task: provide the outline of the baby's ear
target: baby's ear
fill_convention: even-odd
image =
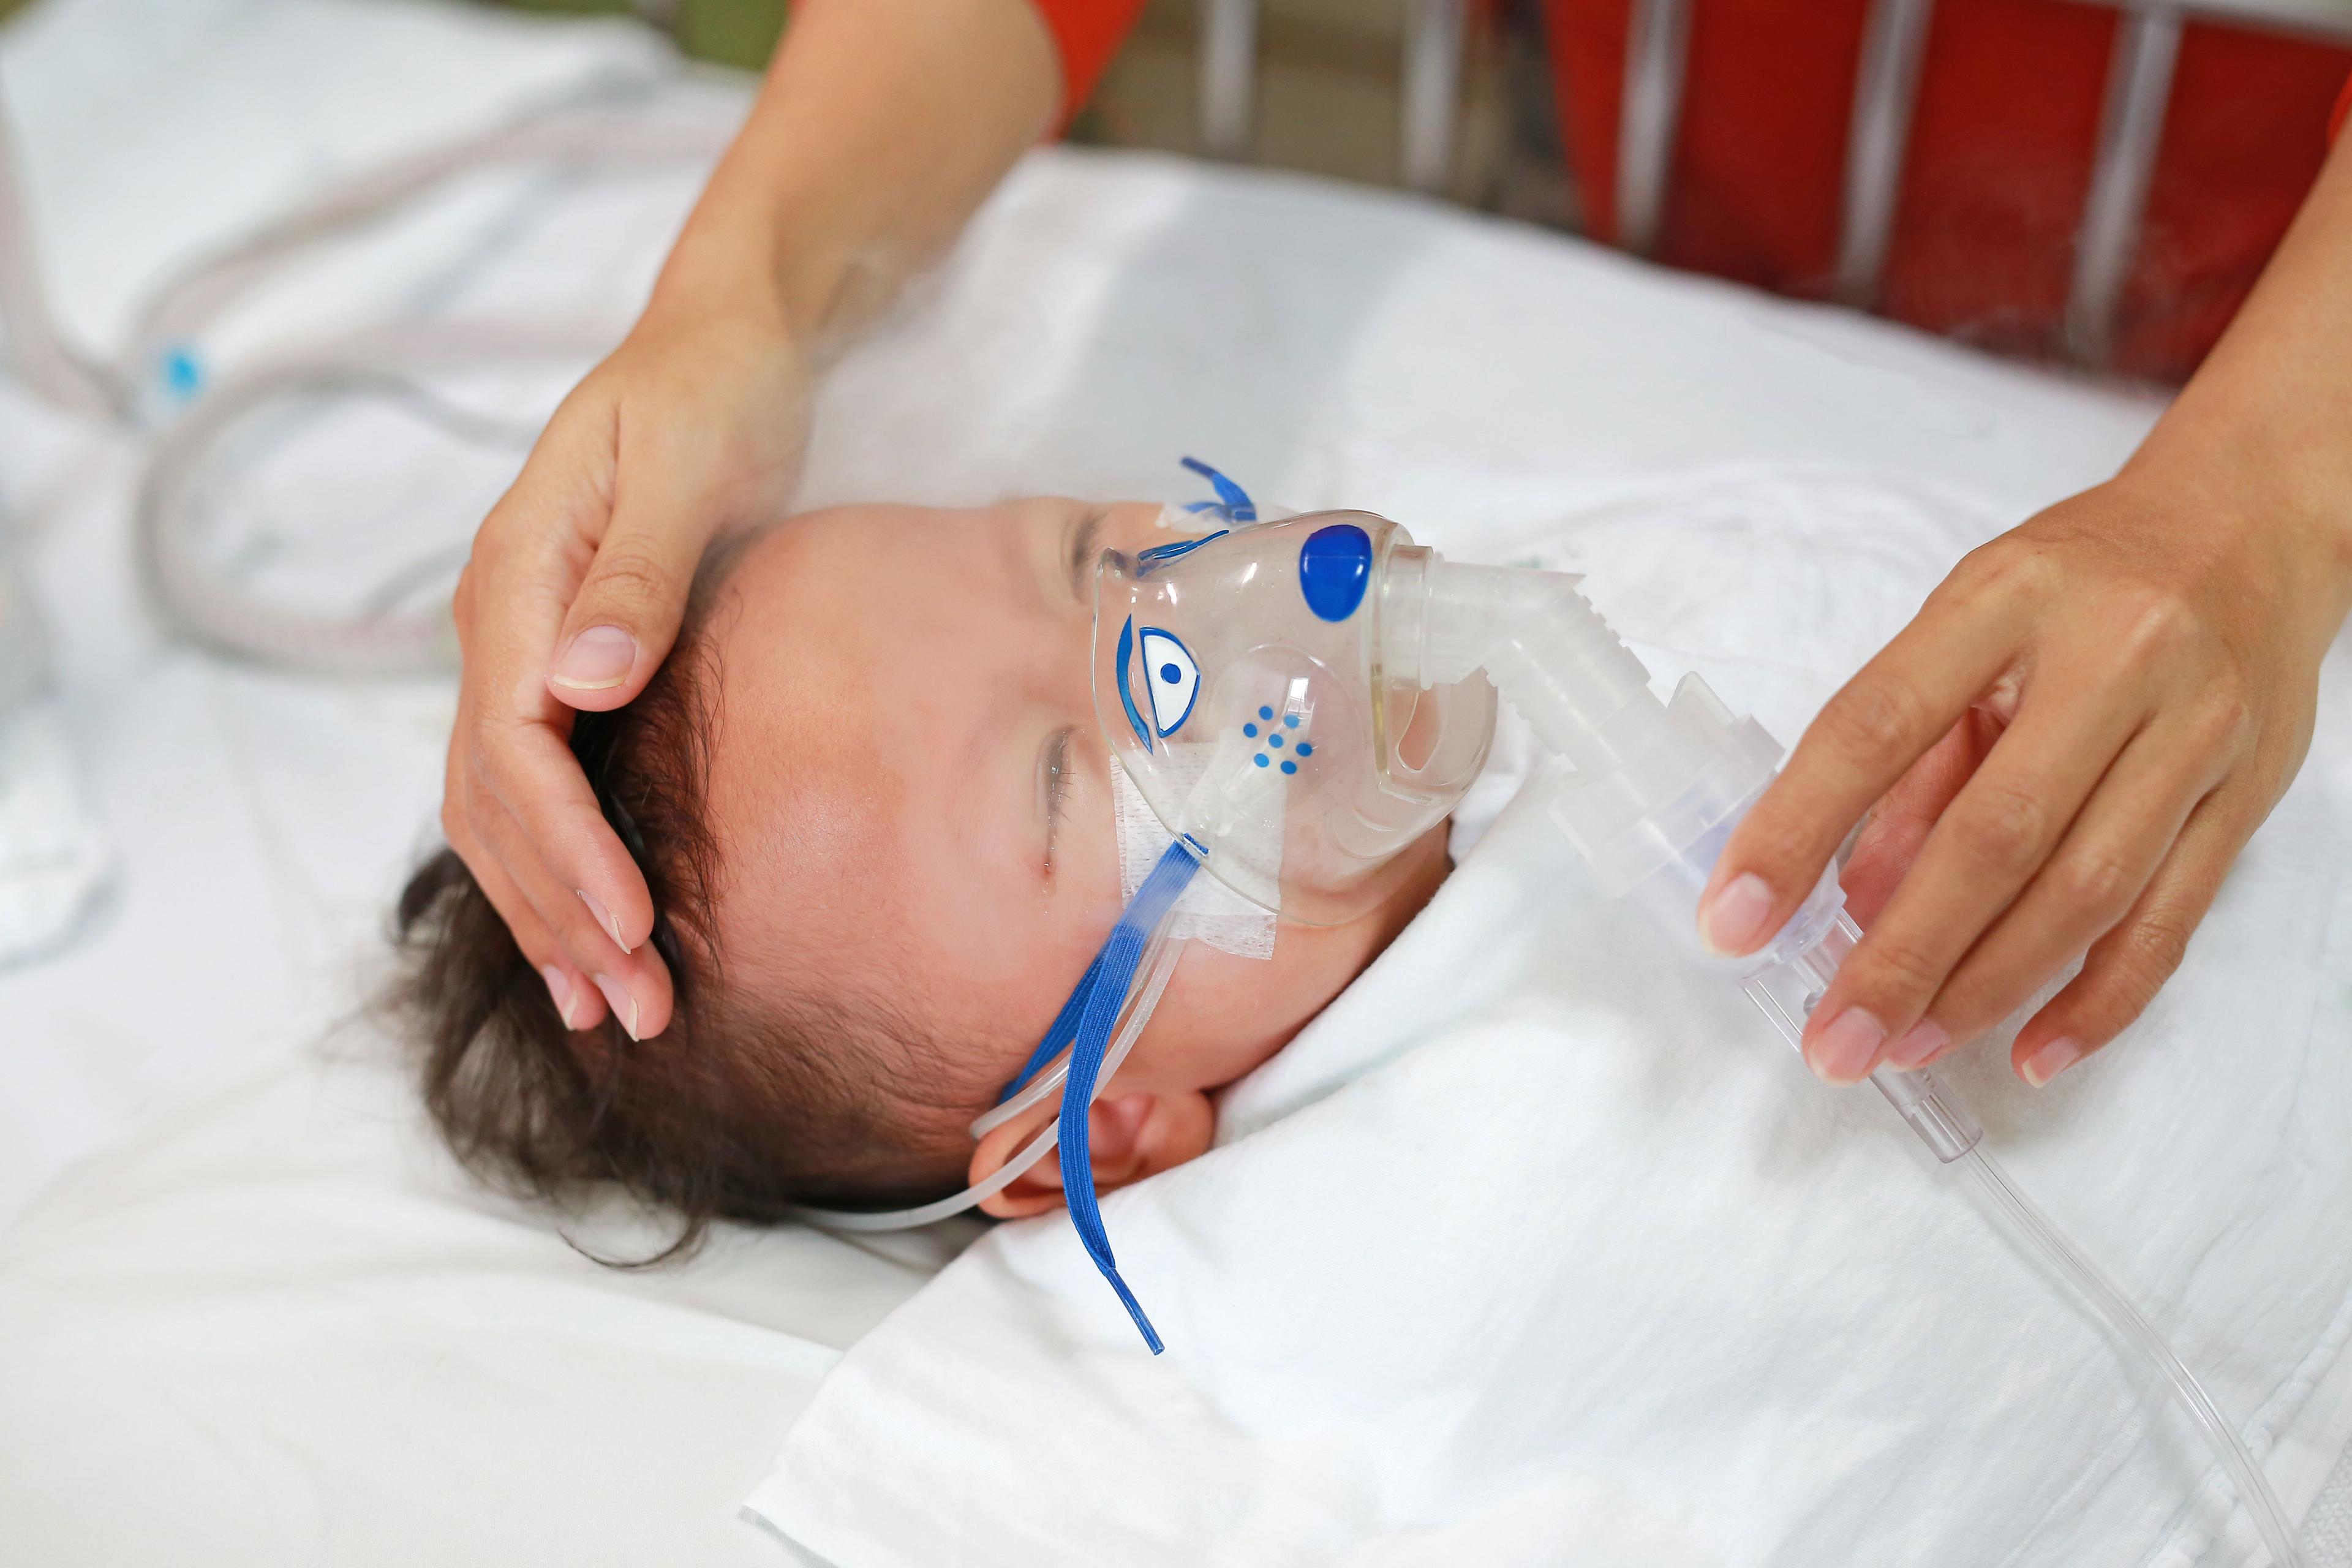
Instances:
[[[1089,1151],[1097,1192],[1106,1193],[1190,1161],[1208,1150],[1213,1135],[1215,1111],[1204,1093],[1190,1091],[1170,1094],[1142,1092],[1100,1097],[1089,1110]],[[1065,1204],[1057,1151],[1049,1151],[1013,1183],[981,1204],[982,1211],[1000,1218],[1024,1217],[1060,1207]],[[1056,1102],[1049,1101],[1030,1113],[990,1131],[976,1146],[969,1167],[968,1183],[976,1185],[996,1173],[1051,1121]]]

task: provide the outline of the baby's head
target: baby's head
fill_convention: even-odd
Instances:
[[[572,744],[606,812],[648,878],[675,999],[667,1028],[635,1042],[614,1022],[570,1032],[486,897],[446,851],[421,868],[402,899],[399,928],[413,962],[402,995],[423,1038],[427,1105],[469,1163],[545,1194],[610,1180],[684,1213],[694,1235],[712,1216],[772,1219],[793,1204],[876,1207],[935,1198],[993,1172],[1055,1113],[1050,1100],[973,1143],[968,1131],[1034,1049],[1122,910],[1109,751],[1097,728],[1089,684],[1094,564],[1100,550],[1164,543],[1156,507],[1029,499],[971,511],[856,505],[790,519],[725,549],[705,564],[678,646],[642,696],[624,709],[578,719]],[[1094,1105],[1090,1125],[1097,1184],[1105,1191],[1193,1158],[1214,1132],[1210,1093],[1262,1063],[1347,984],[1426,900],[1446,870],[1440,829],[1415,842],[1392,897],[1344,927],[1282,926],[1271,960],[1241,959],[1192,944],[1133,1052]],[[1057,1167],[1047,1160],[983,1205],[1000,1216],[1038,1212],[1061,1202]]]

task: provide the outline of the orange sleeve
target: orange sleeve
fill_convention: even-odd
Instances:
[[[2329,119],[2327,135],[2331,143],[2340,132],[2348,111],[2352,111],[2352,80],[2348,80],[2338,97]]]
[[[1065,89],[1060,124],[1066,126],[1081,107],[1144,7],[1145,0],[1033,0],[1052,36],[1062,61]]]

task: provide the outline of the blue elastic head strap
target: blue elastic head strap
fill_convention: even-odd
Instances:
[[[1161,1353],[1163,1343],[1118,1270],[1101,1217],[1091,1164],[1089,1111],[1109,1043],[1145,951],[1201,865],[1206,847],[1187,834],[1173,840],[1138,890],[1030,1058],[999,1097],[1000,1104],[1016,1093],[1066,1047],[1071,1055],[1059,1109],[1058,1158],[1068,1212],[1087,1253],[1118,1295],[1153,1353]],[[1192,504],[1192,512],[1216,510],[1235,524],[1256,521],[1255,505],[1241,486],[1205,463],[1185,456],[1182,466],[1210,480],[1220,500]],[[1146,557],[1189,551],[1203,540],[1146,552]]]
[[[1220,510],[1231,522],[1245,523],[1257,521],[1257,513],[1253,500],[1243,488],[1211,466],[1188,456],[1181,458],[1181,466],[1208,479],[1217,493],[1218,502],[1192,502],[1186,510],[1194,513],[1210,510]]]
[[[1069,1215],[1087,1251],[1117,1294],[1155,1355],[1163,1350],[1162,1342],[1118,1271],[1099,1211],[1090,1159],[1089,1110],[1110,1038],[1145,950],[1200,866],[1202,847],[1187,835],[1174,839],[1140,887],[1033,1055],[1003,1093],[1009,1098],[1068,1045],[1070,1059],[1059,1111],[1058,1157]]]

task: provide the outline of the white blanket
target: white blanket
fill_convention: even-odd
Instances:
[[[1819,1086],[1729,986],[1682,966],[1646,926],[1597,895],[1529,793],[1507,811],[1421,919],[1286,1052],[1227,1096],[1215,1152],[1103,1205],[1119,1261],[1170,1345],[1149,1356],[1060,1215],[997,1229],[865,1340],[831,1373],[751,1506],[840,1568],[925,1563],[2039,1564],[2252,1563],[2262,1554],[2205,1451],[2141,1376],[2007,1247],[1874,1093]],[[2122,1042],[2039,1094],[2009,1078],[2003,1049],[1979,1046],[1950,1072],[2002,1159],[2153,1315],[2248,1433],[2292,1511],[2309,1504],[2352,1426],[2352,703],[2339,648],[2312,763],[2240,864],[2178,979]],[[1747,472],[1635,494],[1550,541],[1663,677],[1692,666],[1785,738],[1998,515],[1875,479]]]

